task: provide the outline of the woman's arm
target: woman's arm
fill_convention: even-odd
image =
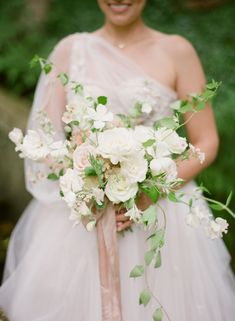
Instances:
[[[206,157],[204,162],[202,165],[197,159],[191,158],[189,160],[179,161],[178,164],[178,176],[187,182],[195,177],[203,169],[209,166],[215,160],[218,150],[219,140],[213,113],[212,107],[207,104],[206,108],[194,115],[185,126],[187,133],[189,142],[203,151]],[[179,99],[183,99],[187,98],[187,95],[191,93],[200,93],[204,88],[206,83],[204,73],[200,61],[196,52],[190,43],[180,36],[174,36],[175,45],[172,46],[171,53],[173,55],[175,63],[176,81],[176,88]],[[190,117],[191,113],[185,113],[185,121]]]

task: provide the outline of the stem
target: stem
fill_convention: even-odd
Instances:
[[[204,196],[202,196],[203,198],[204,199],[208,201],[209,202],[222,206],[224,209],[225,210],[234,218],[235,218],[235,213],[227,207],[227,206],[220,202],[209,198]]]

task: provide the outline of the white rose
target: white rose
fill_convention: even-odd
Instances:
[[[146,159],[144,157],[144,152],[140,152],[128,158],[127,159],[121,162],[121,171],[122,175],[127,177],[128,178],[130,182],[141,182],[146,178],[146,174],[148,169],[148,163]]]
[[[14,128],[8,135],[9,139],[17,146],[21,144],[23,140],[23,134],[21,130],[17,128]]]
[[[153,175],[159,175],[165,172],[167,181],[171,181],[177,178],[177,168],[175,163],[171,158],[167,157],[163,157],[161,158],[153,159],[150,163],[150,168]]]
[[[139,143],[135,138],[132,130],[125,128],[114,128],[98,133],[98,142],[97,153],[103,155],[101,156],[105,158],[109,158],[112,163],[115,164],[125,159],[125,157],[129,156],[135,153],[142,148]]]
[[[65,200],[66,198],[68,193],[72,192],[76,194],[77,193],[82,190],[83,186],[84,183],[82,179],[79,175],[77,171],[69,168],[64,175],[60,177],[60,188],[64,195]]]
[[[105,194],[107,195],[108,199],[114,203],[117,203],[124,202],[135,196],[138,190],[138,184],[136,183],[132,183],[125,177],[119,173],[117,174],[111,175],[108,179],[108,181],[105,188]]]
[[[155,132],[155,136],[157,141],[164,142],[167,144],[168,148],[171,153],[180,154],[185,151],[185,150],[187,147],[187,143],[185,138],[179,136],[176,132],[171,129],[168,129],[164,127],[162,127]]]
[[[48,146],[50,142],[49,138],[45,136],[41,131],[37,132],[33,130],[29,130],[26,136],[24,137],[23,142],[20,149],[21,149],[23,155],[21,156],[28,158],[32,160],[39,161],[44,159],[48,156],[50,151]]]
[[[83,143],[76,148],[73,154],[74,169],[75,167],[81,176],[81,174],[84,174],[84,170],[87,166],[91,166],[91,165],[89,161],[89,155],[92,154],[94,155],[95,148],[91,145],[86,143]]]

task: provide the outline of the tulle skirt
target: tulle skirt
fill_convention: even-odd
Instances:
[[[33,200],[28,206],[14,230],[12,235],[8,252],[3,284],[0,289],[0,306],[11,321],[102,321],[96,230],[88,233],[82,224],[74,228],[68,218],[70,212],[62,200],[50,205]],[[230,256],[222,240],[209,240],[201,230],[191,228],[184,222],[187,209],[184,205],[170,202],[164,199],[160,201],[167,215],[166,241],[162,251],[162,266],[158,269],[150,269],[147,275],[149,283],[154,293],[168,313],[172,321],[232,321],[235,315],[235,284],[233,274],[229,266]],[[147,307],[138,304],[139,292],[145,288],[145,281],[141,278],[133,279],[129,277],[130,270],[137,264],[143,264],[143,254],[146,248],[146,241],[147,233],[135,225],[132,232],[126,232],[124,236],[118,234],[122,307],[123,321],[150,321],[154,310],[157,305],[153,298]],[[191,191],[195,185],[192,181],[184,187],[184,191]]]

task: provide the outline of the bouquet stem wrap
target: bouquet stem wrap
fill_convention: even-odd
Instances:
[[[110,203],[106,209],[102,216],[98,219],[97,224],[97,238],[98,242],[99,262],[100,286],[101,290],[102,312],[102,321],[122,321],[121,302],[120,286],[119,267],[118,247],[116,229],[116,224],[114,208]]]

